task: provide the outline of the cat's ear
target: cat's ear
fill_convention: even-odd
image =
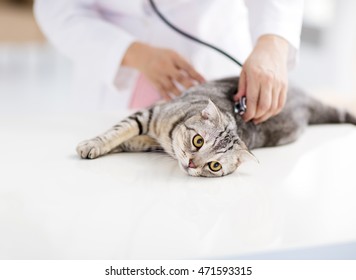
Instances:
[[[222,115],[220,111],[213,102],[209,99],[207,107],[202,111],[202,115],[203,119],[209,120],[216,123],[220,123],[222,119]]]
[[[259,161],[255,155],[249,150],[241,150],[240,153],[239,157],[239,161],[244,162],[250,160],[252,160],[256,162],[257,163],[259,163]]]
[[[252,160],[256,162],[257,163],[259,163],[259,161],[255,155],[248,149],[244,142],[241,141],[239,144],[240,144],[240,149],[238,151],[239,155],[238,159],[240,162],[244,162],[250,160]]]

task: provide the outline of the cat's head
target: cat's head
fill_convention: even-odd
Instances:
[[[253,156],[248,150],[246,146],[242,141],[237,134],[236,122],[228,116],[223,114],[210,99],[207,106],[201,113],[191,117],[176,129],[174,135],[173,148],[181,168],[187,173],[192,176],[214,177],[223,176],[234,172],[247,156]]]

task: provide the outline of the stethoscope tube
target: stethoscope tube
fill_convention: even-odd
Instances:
[[[153,10],[162,21],[166,24],[172,29],[183,36],[191,40],[208,47],[218,52],[226,57],[241,67],[244,65],[241,63],[236,59],[224,51],[219,48],[215,46],[205,42],[183,31],[174,25],[169,21],[163,15],[158,9],[156,5],[153,0],[149,0],[149,2]],[[246,97],[244,96],[237,102],[235,102],[234,107],[234,113],[242,116],[246,111],[247,110],[246,101]]]
[[[244,65],[241,63],[236,59],[224,51],[217,47],[211,44],[205,42],[187,33],[174,25],[169,21],[163,15],[158,9],[156,5],[153,0],[149,0],[149,2],[152,8],[159,18],[166,24],[175,31],[185,37],[190,39],[191,40],[208,47],[218,52],[234,62],[235,63],[241,67]]]

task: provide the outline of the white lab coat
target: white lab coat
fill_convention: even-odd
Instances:
[[[138,75],[135,70],[120,67],[121,60],[130,44],[137,40],[161,47],[174,49],[191,62],[194,66],[206,79],[210,79],[239,74],[240,69],[218,53],[192,42],[171,30],[154,14],[147,0],[133,0],[127,1],[105,0],[36,0],[35,5],[35,14],[41,28],[51,42],[77,65],[80,74],[77,79],[82,80],[76,88],[76,103],[89,110],[126,108],[130,100],[130,96]],[[155,0],[157,6],[168,19],[182,29],[225,50],[241,61],[246,59],[258,37],[264,34],[276,34],[286,39],[290,44],[289,59],[290,68],[295,64],[299,47],[303,6],[303,0],[192,0]]]

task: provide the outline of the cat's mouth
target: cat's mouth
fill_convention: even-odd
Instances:
[[[182,163],[182,161],[179,161],[179,165],[182,170],[187,174],[191,176],[200,176],[199,171],[198,173],[197,168],[193,168],[189,167],[189,162],[185,163],[187,164]]]
[[[194,168],[193,168],[191,160],[189,159],[189,155],[187,155],[187,153],[182,150],[184,149],[177,149],[177,151],[175,151],[177,161],[178,161],[179,166],[182,171],[191,176],[200,176],[196,166],[194,164]]]

